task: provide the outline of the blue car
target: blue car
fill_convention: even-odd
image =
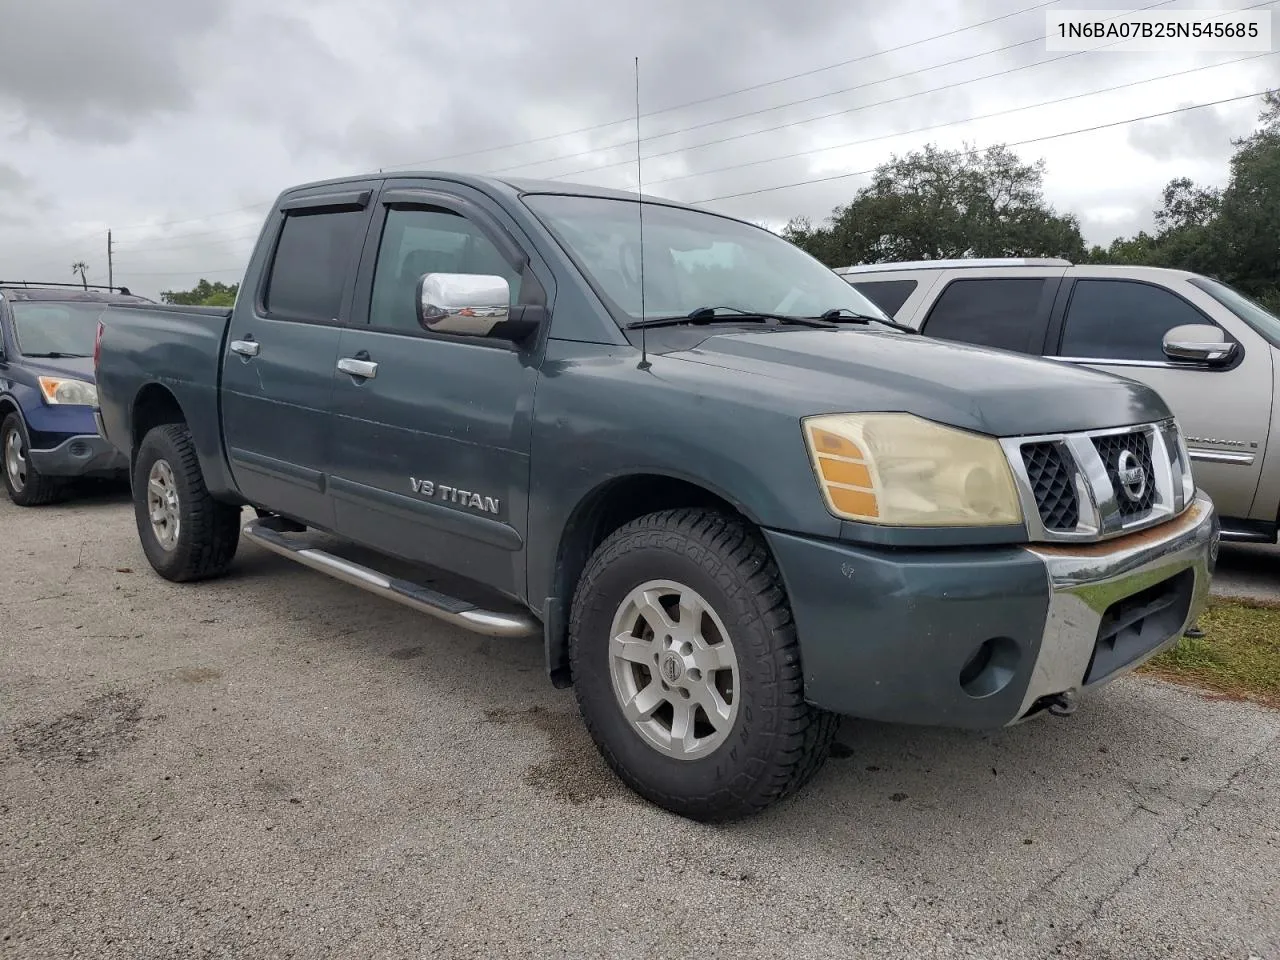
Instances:
[[[13,504],[36,507],[66,498],[76,478],[125,479],[128,474],[128,459],[100,436],[96,421],[97,396],[93,366],[98,317],[108,303],[151,303],[123,288],[99,288],[52,284],[21,284],[0,282],[0,450],[5,488]]]

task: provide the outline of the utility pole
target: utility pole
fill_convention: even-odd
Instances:
[[[113,273],[112,240],[112,233],[110,229],[108,230],[107,245],[108,267],[108,287],[114,287]]]

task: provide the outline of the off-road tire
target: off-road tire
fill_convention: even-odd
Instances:
[[[219,577],[230,566],[239,545],[241,509],[215,500],[207,489],[190,432],[185,424],[164,424],[151,429],[141,442],[132,474],[132,491],[136,524],[143,549],[152,567],[161,576],[176,583]],[[148,479],[153,466],[160,459],[166,460],[172,471],[179,504],[178,538],[173,550],[167,550],[161,545],[151,522],[148,504]]]
[[[30,459],[31,446],[28,432],[21,414],[11,411],[0,425],[0,473],[3,473],[5,488],[9,498],[15,505],[26,507],[50,505],[64,499],[67,494],[68,484],[60,478],[50,477],[40,474]],[[7,446],[10,435],[15,430],[20,438],[25,457],[25,481],[20,489],[15,487],[4,459],[7,454]]]
[[[586,726],[607,764],[639,795],[677,815],[702,822],[725,822],[750,816],[795,793],[815,775],[826,760],[840,718],[806,703],[796,630],[780,573],[757,530],[737,517],[701,509],[680,509],[648,514],[614,531],[591,556],[574,592],[569,627],[569,656],[576,697]],[[740,705],[729,738],[703,759],[677,759],[652,748],[624,715],[611,681],[609,643],[613,617],[628,593],[646,581],[664,578],[688,585],[710,603],[732,637],[740,678]]]

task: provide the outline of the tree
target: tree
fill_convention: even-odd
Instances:
[[[1156,234],[1141,233],[1130,239],[1117,238],[1108,248],[1094,247],[1088,256],[1093,262],[1148,265],[1183,269],[1215,277],[1260,300],[1273,309],[1280,308],[1280,90],[1265,93],[1257,131],[1231,142],[1235,150],[1229,164],[1228,182],[1223,189],[1200,187],[1185,177],[1172,179],[1162,191],[1161,206],[1154,211]]]
[[[228,285],[221,282],[211,282],[202,278],[194,288],[184,291],[162,291],[160,297],[163,302],[176,305],[233,306],[239,287],[238,283]]]
[[[1275,302],[1280,281],[1280,90],[1266,93],[1260,118],[1261,128],[1249,136],[1232,141],[1237,150],[1230,161],[1230,175],[1213,228],[1224,254],[1229,282],[1255,297]]]
[[[931,145],[902,157],[895,155],[875,170],[871,184],[859,190],[850,204],[835,208],[824,226],[816,227],[802,217],[789,222],[783,235],[831,267],[863,263],[967,257],[1011,257],[1052,256],[1082,259],[1086,250],[1075,216],[1057,214],[1043,196],[1044,160],[1029,165],[1004,146],[947,150]]]
[[[84,261],[75,261],[71,267],[73,275],[79,274],[83,287],[87,290],[87,283],[86,274],[88,267]]]

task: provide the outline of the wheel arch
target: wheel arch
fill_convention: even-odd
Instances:
[[[188,409],[174,391],[164,384],[150,380],[139,389],[129,410],[130,470],[131,476],[142,440],[155,427],[171,423],[184,424],[191,432],[206,485],[215,498],[229,502],[242,503],[235,492],[223,454],[221,426],[216,405],[205,411],[199,395],[187,396],[196,409]]]
[[[144,385],[135,397],[130,410],[130,466],[134,464],[143,438],[155,427],[170,423],[186,423],[187,419],[180,403],[170,389],[159,383],[152,382]]]
[[[748,510],[711,486],[671,474],[644,472],[614,477],[597,485],[578,501],[562,528],[555,556],[549,592],[544,605],[544,642],[548,674],[555,687],[567,687],[571,683],[568,654],[568,621],[574,590],[591,554],[612,533],[630,521],[657,511],[681,508],[701,508],[730,515],[757,527],[758,523]]]

